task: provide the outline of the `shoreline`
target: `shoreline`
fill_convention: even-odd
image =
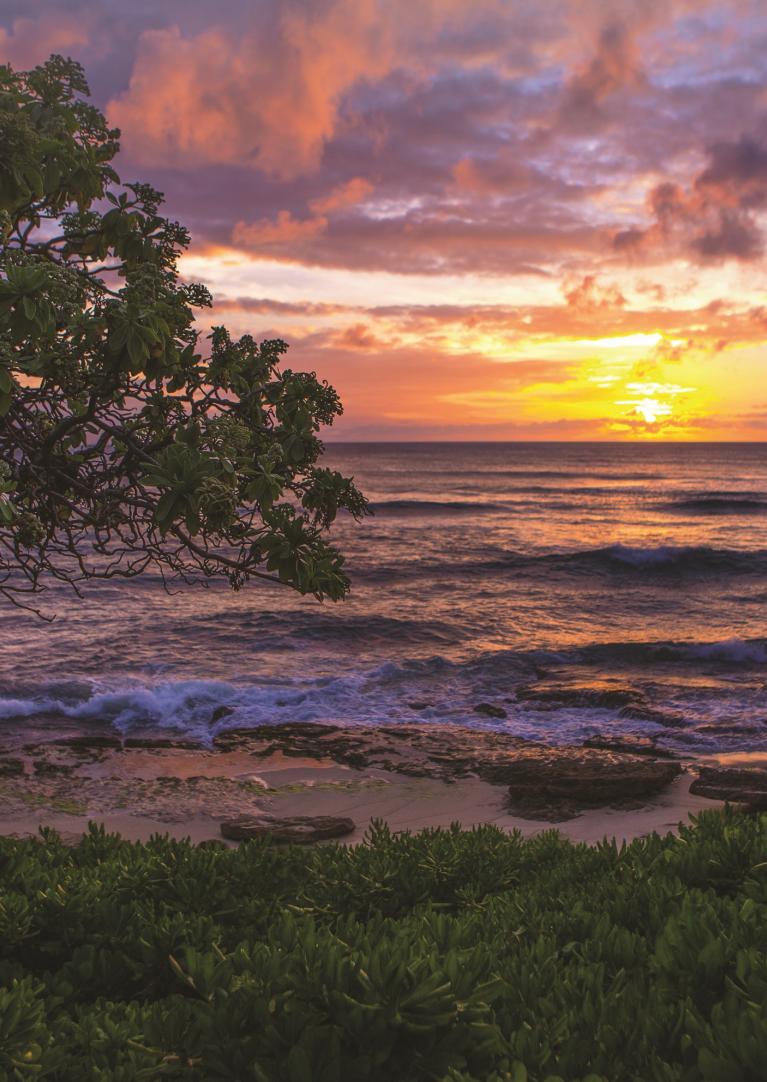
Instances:
[[[339,841],[352,844],[362,841],[373,820],[384,820],[395,833],[459,824],[467,828],[487,823],[528,836],[554,828],[575,842],[595,843],[605,838],[623,842],[655,832],[665,835],[704,809],[722,807],[724,802],[691,792],[691,763],[680,762],[649,746],[554,749],[501,734],[439,726],[352,728],[297,723],[227,731],[208,748],[190,741],[154,737],[126,739],[94,734],[67,736],[37,733],[35,739],[0,752],[0,835],[30,836],[49,826],[72,842],[94,821],[130,840],[146,840],[155,833],[200,842],[221,841],[221,823],[242,817],[341,816],[354,821],[354,830]]]
[[[455,822],[465,829],[489,823],[508,832],[518,829],[524,837],[554,829],[573,841],[591,844],[613,839],[619,844],[655,833],[664,835],[689,822],[689,817],[707,809],[724,807],[724,803],[689,794],[690,779],[681,778],[663,797],[638,809],[590,810],[568,821],[533,820],[509,814],[502,809],[502,787],[482,782],[470,781],[454,785],[407,778],[402,785],[393,784],[385,794],[365,796],[322,792],[308,788],[291,799],[275,798],[262,808],[270,814],[312,816],[351,816],[356,824],[354,832],[337,840],[344,845],[361,843],[373,820],[383,820],[394,833],[450,826]],[[220,829],[221,819],[213,815],[193,815],[172,821],[126,811],[80,816],[58,811],[41,809],[39,813],[20,815],[0,815],[0,836],[35,837],[41,827],[53,828],[67,841],[77,841],[91,822],[102,825],[108,833],[116,833],[130,841],[146,841],[156,833],[197,844],[214,840],[231,847],[239,843],[222,840]]]

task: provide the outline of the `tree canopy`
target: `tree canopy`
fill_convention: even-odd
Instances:
[[[0,593],[33,608],[34,596],[57,579],[78,588],[87,579],[137,575],[154,568],[166,580],[204,581],[222,575],[236,589],[255,576],[281,582],[319,598],[341,599],[349,587],[341,555],[326,537],[329,526],[343,507],[359,519],[368,505],[351,479],[317,464],[324,447],[316,434],[343,411],[336,391],[314,374],[281,368],[285,342],[233,336],[217,325],[205,339],[195,324],[195,310],[212,305],[207,288],[180,280],[176,262],[191,240],[184,226],[161,215],[162,194],[145,183],[122,183],[112,164],[119,149],[119,133],[92,104],[81,65],[54,55],[46,63],[26,73],[0,68]]]

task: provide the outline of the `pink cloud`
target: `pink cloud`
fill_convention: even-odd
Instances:
[[[3,62],[9,63],[18,70],[28,69],[41,63],[53,53],[71,54],[89,42],[93,21],[82,12],[72,15],[64,13],[50,12],[35,18],[21,17],[14,20],[8,30],[0,26],[0,52]]]
[[[275,249],[290,248],[300,242],[312,240],[324,231],[327,225],[327,218],[321,217],[299,220],[294,218],[289,211],[283,210],[278,213],[276,220],[262,219],[253,223],[238,222],[233,229],[233,240],[235,244],[264,251]]]
[[[326,195],[312,200],[310,206],[315,214],[322,215],[345,209],[356,205],[364,201],[374,190],[373,185],[367,180],[361,177],[355,177],[336,187]]]
[[[256,7],[245,28],[215,24],[195,35],[185,36],[177,25],[145,31],[141,36],[128,90],[109,102],[109,120],[124,129],[126,144],[135,160],[146,163],[176,161],[181,164],[242,162],[282,177],[294,176],[317,167],[326,142],[335,132],[341,95],[358,80],[375,78],[387,71],[392,58],[390,24],[380,16],[374,0],[335,0],[320,7]]]
[[[385,343],[374,334],[365,323],[356,323],[338,334],[335,339],[336,345],[343,349],[362,350],[381,349],[385,347]]]

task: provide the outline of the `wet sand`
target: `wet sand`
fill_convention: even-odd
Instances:
[[[413,831],[459,823],[465,829],[487,823],[528,835],[553,828],[575,841],[593,843],[607,837],[626,842],[656,831],[664,835],[703,809],[722,806],[719,802],[690,794],[691,774],[683,773],[663,791],[636,808],[592,808],[564,821],[521,817],[507,809],[507,787],[472,776],[449,781],[436,777],[416,777],[370,766],[355,767],[328,759],[284,754],[280,751],[256,757],[248,750],[219,750],[193,747],[113,748],[70,747],[52,743],[15,749],[25,772],[0,778],[0,834],[22,836],[37,834],[40,826],[53,827],[69,840],[83,832],[91,820],[131,840],[145,840],[155,833],[199,841],[221,838],[220,822],[241,814],[348,816],[355,821],[356,831],[342,840],[347,843],[361,842],[373,820],[384,820],[393,831]]]

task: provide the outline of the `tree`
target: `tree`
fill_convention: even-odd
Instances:
[[[367,513],[367,502],[350,478],[318,465],[323,446],[316,433],[343,411],[335,390],[315,375],[279,367],[286,343],[232,337],[223,326],[214,326],[203,351],[193,311],[212,304],[204,286],[180,282],[176,260],[190,242],[186,229],[160,214],[163,195],[144,183],[122,184],[112,164],[120,135],[92,104],[81,65],[54,55],[45,64],[26,73],[0,68],[0,592],[25,607],[55,579],[78,588],[83,581],[159,570],[165,580],[200,581],[223,575],[235,589],[253,577],[279,581],[318,598],[341,599],[349,588],[342,557],[325,536],[340,508],[358,518]]]

